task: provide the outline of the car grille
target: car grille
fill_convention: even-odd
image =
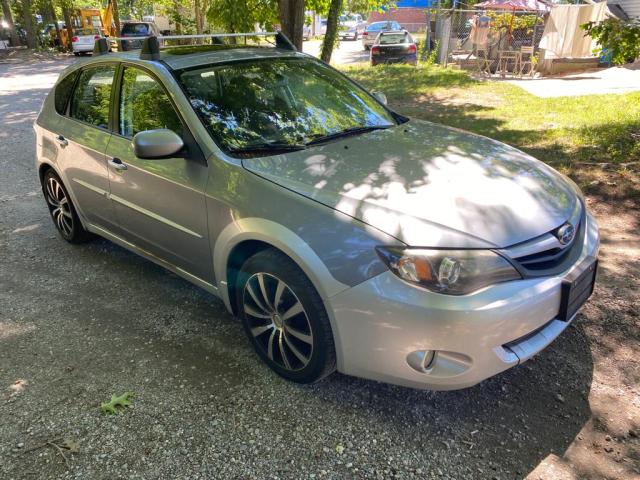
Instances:
[[[541,236],[514,246],[501,250],[504,255],[508,257],[525,278],[543,276],[556,274],[570,267],[577,259],[581,253],[585,232],[585,210],[580,203],[567,221],[573,225],[576,231],[573,239],[568,245],[562,245],[559,241],[557,236],[560,226]]]

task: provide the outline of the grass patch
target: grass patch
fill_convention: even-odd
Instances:
[[[423,65],[416,68],[402,65],[344,68],[346,73],[369,89],[383,92],[387,95],[390,106],[400,113],[413,117],[450,125],[494,138],[521,149],[570,175],[589,191],[605,191],[609,195],[626,198],[640,196],[639,165],[633,163],[640,162],[640,92],[616,95],[595,95],[575,97],[538,98],[515,86],[506,83],[475,80],[463,71]],[[619,173],[618,178],[612,179],[610,175]]]

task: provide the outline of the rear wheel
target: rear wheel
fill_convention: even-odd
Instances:
[[[322,300],[310,281],[298,266],[284,254],[274,249],[269,249],[258,253],[248,259],[242,267],[237,289],[237,311],[242,320],[246,332],[257,353],[268,366],[282,377],[298,383],[312,383],[320,380],[334,371],[336,367],[335,350],[330,324]]]
[[[91,234],[85,230],[80,221],[74,206],[68,193],[62,182],[56,173],[52,170],[48,170],[44,175],[42,187],[44,196],[53,222],[61,236],[70,243],[81,243],[91,239]]]

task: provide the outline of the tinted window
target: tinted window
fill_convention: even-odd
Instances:
[[[108,129],[109,109],[112,85],[115,69],[115,65],[104,65],[102,66],[91,67],[82,71],[72,98],[70,113],[72,117],[82,121],[104,129]]]
[[[149,35],[149,25],[142,23],[128,23],[123,26],[122,30],[122,34],[137,35]]]
[[[130,137],[141,131],[166,128],[182,136],[182,125],[165,91],[155,79],[143,71],[135,68],[127,67],[124,72],[120,102],[119,134]]]
[[[304,143],[352,128],[367,127],[387,127],[397,124],[389,112],[364,91],[334,70],[319,62],[303,59],[282,59],[278,58],[220,66],[212,66],[186,71],[179,76],[188,94],[191,103],[216,141],[229,150],[239,150],[267,145]]]
[[[56,87],[55,92],[55,109],[60,115],[64,115],[66,112],[66,108],[73,89],[74,84],[79,72],[80,71],[75,71],[65,77],[60,81]]]
[[[407,43],[412,43],[412,40],[410,36],[406,34],[382,34],[379,39],[379,43],[382,45],[398,44]]]

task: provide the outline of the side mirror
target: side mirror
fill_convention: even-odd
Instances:
[[[372,92],[372,94],[374,97],[375,98],[384,105],[387,105],[387,98],[385,94],[381,92]]]
[[[171,130],[165,129],[141,131],[134,136],[132,141],[135,155],[139,158],[144,159],[156,159],[169,157],[173,156],[184,148],[184,143],[181,137]]]

